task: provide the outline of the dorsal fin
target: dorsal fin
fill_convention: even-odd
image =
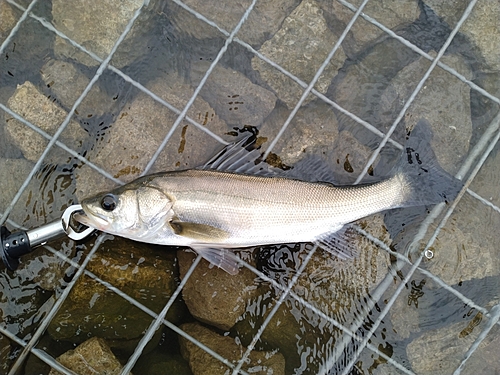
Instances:
[[[236,142],[229,144],[202,166],[197,169],[207,169],[230,172],[263,176],[275,176],[282,175],[282,171],[269,165],[269,164],[262,160],[262,154],[260,150],[260,146],[256,147],[257,136],[253,134]]]

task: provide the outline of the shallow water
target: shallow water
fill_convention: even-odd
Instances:
[[[433,134],[431,145],[441,166],[452,174],[458,173],[476,147],[484,154],[483,139],[498,111],[498,102],[437,66],[413,99],[412,94],[432,62],[360,17],[342,43],[309,95],[295,108],[304,90],[354,14],[339,3],[287,0],[274,5],[260,2],[222,55],[226,35],[174,2],[150,2],[111,59],[112,69],[98,70],[139,5],[119,4],[120,12],[107,13],[105,6],[66,5],[55,0],[35,4],[32,13],[98,56],[99,61],[72,46],[29,15],[2,50],[0,103],[52,136],[96,74],[101,74],[83,101],[73,110],[71,121],[41,163],[17,200],[13,200],[49,142],[0,108],[0,212],[8,211],[2,220],[10,230],[18,226],[33,228],[58,218],[66,208],[85,197],[129,181],[144,173],[197,167],[248,129],[258,129],[263,151],[273,144],[268,163],[287,168],[309,155],[318,155],[330,165],[333,180],[351,185],[366,168],[368,178],[380,179],[388,175],[400,156],[401,147],[413,126],[423,118],[429,123]],[[386,244],[385,250],[360,234],[354,237],[361,256],[344,262],[309,244],[267,246],[238,254],[262,274],[246,270],[233,278],[201,261],[166,316],[172,326],[162,326],[149,342],[132,371],[136,373],[164,373],[167,368],[176,373],[224,373],[227,367],[211,358],[198,357],[174,328],[179,327],[236,364],[249,345],[266,352],[276,373],[307,374],[322,372],[355,374],[410,373],[452,374],[489,321],[488,313],[498,302],[499,263],[496,229],[499,223],[499,179],[497,146],[487,158],[469,188],[485,200],[466,194],[455,207],[449,201],[409,258],[414,263],[447,209],[453,211],[431,247],[435,258],[422,260],[417,270],[387,251],[387,246],[406,256],[409,244],[433,208],[427,207],[375,215],[354,224]],[[78,280],[68,258],[80,265],[102,238],[96,236],[77,244],[68,240],[51,244],[55,250],[67,257],[65,261],[43,248],[24,258],[18,271],[0,270],[0,318],[3,331],[28,342],[60,297],[65,300],[35,345],[55,358],[92,337],[102,337],[123,365],[128,361],[153,319],[146,310],[158,315],[186,273],[194,257],[182,250],[138,244],[116,238],[106,238]],[[434,58],[461,16],[431,2],[405,2],[406,8],[386,8],[371,0],[364,12]],[[498,70],[481,38],[488,37],[476,25],[485,11],[496,15],[499,9],[482,4],[477,6],[440,61],[498,99],[500,90]],[[186,4],[230,33],[251,2],[210,3],[190,1]],[[50,367],[31,353],[21,365],[22,344],[0,340],[0,373],[13,366],[21,373],[49,373]],[[461,373],[500,371],[500,364],[487,358],[498,337],[496,325]],[[22,15],[21,9],[2,3],[2,43]],[[372,162],[370,158],[389,130],[392,138]],[[293,75],[294,80],[256,55],[256,51]],[[182,121],[177,116],[198,93]],[[280,299],[291,281],[291,294]],[[209,328],[209,338],[204,337],[200,327]],[[120,291],[142,305],[132,304]],[[401,113],[411,97],[414,102]]]

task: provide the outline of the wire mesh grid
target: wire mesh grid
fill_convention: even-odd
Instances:
[[[203,22],[218,30],[225,38],[225,42],[201,78],[196,88],[182,108],[177,108],[111,64],[114,54],[122,43],[145,8],[150,4],[148,0],[138,7],[107,56],[103,59],[65,35],[45,19],[33,13],[38,1],[32,1],[27,8],[12,0],[8,0],[9,4],[22,11],[22,15],[0,47],[0,54],[11,44],[22,23],[31,18],[95,60],[99,65],[87,86],[75,102],[53,136],[28,121],[2,103],[0,107],[3,111],[38,133],[48,140],[48,144],[15,196],[4,210],[0,224],[7,222],[16,227],[20,226],[7,219],[13,209],[54,145],[62,149],[113,182],[123,184],[120,180],[59,140],[75,112],[105,70],[111,71],[176,114],[177,118],[141,173],[143,175],[149,172],[181,122],[185,120],[222,144],[228,143],[187,113],[231,44],[239,45],[296,83],[303,89],[302,94],[266,150],[265,157],[269,154],[309,96],[313,95],[355,121],[381,138],[378,147],[373,152],[355,183],[361,182],[385,145],[389,143],[400,149],[404,148],[391,137],[436,66],[445,70],[493,103],[500,104],[500,100],[440,60],[475,7],[478,1],[471,1],[442,46],[436,56],[432,56],[363,12],[368,0],[363,1],[358,7],[343,0],[338,2],[352,11],[352,17],[328,55],[310,82],[305,82],[256,50],[249,44],[237,37],[238,33],[251,13],[255,11],[257,0],[253,0],[244,11],[234,28],[228,31],[180,1],[173,2]],[[456,199],[448,205],[439,204],[429,212],[410,244],[406,256],[393,251],[383,242],[358,226],[352,226],[361,234],[397,259],[396,266],[389,269],[385,276],[365,300],[361,314],[347,326],[304,299],[294,291],[294,286],[317,250],[315,246],[310,250],[298,269],[284,286],[242,259],[237,259],[242,266],[273,286],[279,293],[272,308],[242,353],[239,360],[234,363],[186,333],[166,319],[167,313],[202,259],[198,255],[162,310],[156,313],[137,300],[86,269],[88,262],[103,243],[105,235],[100,235],[91,250],[80,264],[53,248],[45,247],[52,253],[74,267],[77,271],[43,317],[36,330],[27,341],[0,325],[0,333],[22,347],[9,373],[14,374],[20,370],[29,354],[33,354],[59,372],[66,374],[73,374],[45,351],[36,347],[38,341],[68,296],[80,276],[86,275],[152,317],[151,323],[120,373],[126,374],[131,371],[147,344],[162,324],[193,343],[228,367],[233,374],[249,374],[243,368],[250,354],[256,347],[266,327],[287,298],[291,298],[342,332],[333,349],[319,369],[319,373],[328,373],[334,369],[343,374],[350,374],[364,352],[369,351],[387,362],[395,373],[414,374],[412,370],[372,344],[371,340],[397,299],[416,273],[423,275],[468,306],[483,314],[486,319],[481,332],[471,344],[454,373],[459,375],[469,359],[500,319],[499,305],[486,307],[482,306],[421,266],[425,252],[432,248],[437,237],[464,196],[469,195],[498,214],[500,210],[495,204],[471,190],[470,186],[500,138],[500,118],[498,114],[486,128],[455,176],[464,181],[464,187]],[[315,88],[318,80],[354,25],[361,17],[432,63],[416,86],[393,122],[385,133],[333,101]],[[357,344],[348,359],[343,359],[344,353],[354,340]],[[405,274],[394,289],[395,276],[405,267]],[[357,334],[368,319],[371,323],[363,336]],[[418,247],[418,243],[425,239],[426,244],[422,252]],[[345,362],[339,371],[336,365],[340,360]],[[383,299],[386,303],[383,309],[378,308]],[[437,226],[431,226],[436,219],[440,220]],[[378,313],[371,318],[372,312],[378,309]]]

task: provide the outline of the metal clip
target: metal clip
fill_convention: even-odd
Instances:
[[[68,237],[74,240],[81,240],[83,239],[95,231],[95,228],[87,227],[81,231],[76,231],[72,226],[71,218],[73,214],[77,212],[82,211],[82,206],[78,204],[77,205],[73,205],[67,208],[64,212],[62,216],[62,225],[65,232]]]

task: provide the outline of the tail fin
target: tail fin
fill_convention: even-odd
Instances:
[[[420,120],[413,129],[405,147],[403,153],[400,163],[397,167],[397,172],[403,179],[405,186],[405,201],[400,207],[436,204],[442,202],[449,202],[454,200],[463,186],[462,182],[451,175],[441,168],[431,148],[430,143],[432,136],[429,124],[424,120]]]

